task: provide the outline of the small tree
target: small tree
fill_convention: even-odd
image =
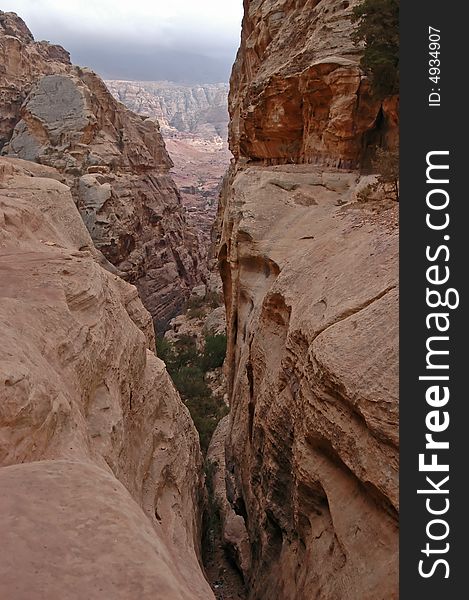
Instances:
[[[352,21],[358,24],[357,28],[352,37],[357,45],[364,45],[364,51],[361,62],[362,69],[371,76],[373,92],[379,97],[383,97],[397,93],[399,89],[399,0],[365,0],[361,4],[354,8],[353,12]]]

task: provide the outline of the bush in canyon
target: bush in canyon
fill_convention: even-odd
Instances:
[[[203,366],[205,371],[213,370],[222,366],[226,356],[227,344],[227,337],[223,334],[218,334],[216,335],[207,335],[205,338],[205,346],[202,360]]]
[[[187,312],[187,316],[192,319],[197,318],[199,319],[203,317],[205,313],[205,299],[200,297],[195,296],[188,299],[185,306],[185,312]]]
[[[387,196],[390,196],[394,200],[399,201],[399,152],[396,150],[387,150],[382,148],[378,148],[373,163],[373,168],[379,175],[377,182],[377,185],[383,188]]]
[[[396,150],[391,150],[377,147],[374,159],[372,161],[373,171],[378,174],[376,182],[367,186],[358,194],[357,198],[359,202],[368,202],[374,200],[388,200],[399,201],[399,152]]]
[[[354,7],[352,21],[357,23],[357,28],[353,35],[353,39],[358,46],[364,44],[364,50],[361,65],[365,72],[369,74],[371,78],[373,91],[377,96],[382,97],[397,93],[399,89],[399,0],[366,0],[355,8]]]
[[[189,410],[199,435],[202,449],[206,452],[215,429],[219,421],[227,414],[228,410],[222,399],[215,397],[206,382],[205,377],[207,372],[222,365],[226,354],[226,336],[221,335],[206,336],[203,353],[197,350],[195,339],[189,336],[183,336],[176,342],[171,342],[165,338],[160,336],[157,341],[158,356],[164,361],[175,386]]]

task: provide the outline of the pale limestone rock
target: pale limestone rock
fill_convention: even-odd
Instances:
[[[164,81],[147,82],[110,80],[106,84],[114,97],[138,114],[158,119],[161,125],[163,133],[167,133],[168,137],[177,132],[193,134],[205,139],[226,139],[228,122],[228,87],[226,83],[192,85],[188,84],[180,84]]]

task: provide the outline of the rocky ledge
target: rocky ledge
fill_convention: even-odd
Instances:
[[[370,149],[377,143],[396,144],[398,135],[398,97],[392,97],[381,100],[372,97],[369,82],[359,67],[361,52],[352,41],[351,11],[361,0],[288,0],[258,1],[244,0],[245,8],[241,44],[231,78],[229,106],[231,116],[230,129],[230,149],[238,160],[260,161],[267,164],[314,163],[338,167],[355,167],[367,161]]]

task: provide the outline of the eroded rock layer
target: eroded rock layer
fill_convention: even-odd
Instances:
[[[160,124],[165,143],[174,164],[171,174],[181,193],[183,203],[187,210],[187,221],[202,234],[207,248],[210,247],[211,231],[216,215],[221,180],[229,165],[232,156],[228,149],[227,134],[229,117],[228,112],[228,84],[218,84],[185,85],[168,82],[106,81],[106,85],[115,97],[136,113],[157,119]]]
[[[144,82],[130,81],[109,80],[105,83],[115,97],[136,113],[157,118],[164,133],[169,135],[179,133],[193,134],[205,139],[221,138],[226,139],[227,135],[228,117],[227,105],[228,87],[227,83],[190,85],[164,81],[148,81]]]
[[[391,145],[397,142],[397,97],[382,101],[372,98],[368,81],[359,68],[360,51],[351,40],[351,10],[360,1],[326,0],[244,0],[245,15],[243,23],[241,44],[232,74],[229,107],[231,116],[230,133],[231,150],[237,159],[260,161],[270,164],[310,162],[340,166],[355,166],[366,160],[369,146],[386,138]]]
[[[196,430],[163,365],[154,352],[154,333],[150,314],[143,307],[134,287],[98,265],[98,254],[77,210],[69,188],[59,181],[62,176],[52,168],[16,159],[0,158],[0,475],[1,538],[4,558],[0,566],[0,597],[14,600],[99,598],[201,600],[213,597],[199,565],[200,508],[203,497],[202,461]]]
[[[203,280],[205,272],[204,251],[200,246],[198,233],[187,225],[180,195],[169,173],[172,163],[166,151],[157,122],[135,115],[113,98],[100,78],[90,70],[71,66],[66,51],[43,42],[35,42],[22,21],[11,13],[1,13],[0,52],[5,58],[3,71],[0,75],[3,105],[0,133],[3,139],[3,154],[37,162],[58,169],[72,189],[75,201],[96,246],[112,264],[116,266],[130,282],[135,283],[157,326],[163,328],[180,309],[193,286]]]

